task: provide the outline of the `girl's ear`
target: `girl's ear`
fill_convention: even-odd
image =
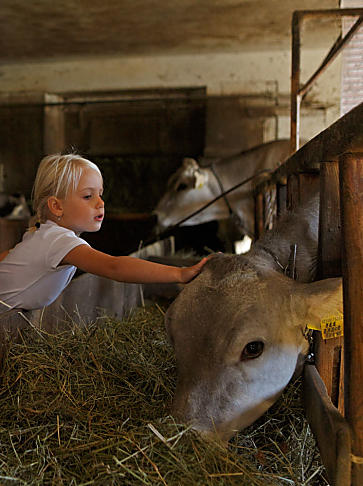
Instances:
[[[47,202],[48,208],[52,215],[56,216],[57,217],[61,217],[63,213],[63,209],[62,205],[61,200],[60,200],[54,196],[50,196],[52,197],[49,197]]]

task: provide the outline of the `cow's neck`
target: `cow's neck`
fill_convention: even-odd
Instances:
[[[246,179],[254,175],[255,169],[253,162],[248,159],[244,161],[243,167],[241,167],[241,159],[234,157],[233,159],[232,157],[217,164],[213,164],[213,172],[211,171],[214,177],[217,176],[223,185],[225,190],[227,190]],[[247,183],[248,189],[249,191],[252,187],[251,182]]]

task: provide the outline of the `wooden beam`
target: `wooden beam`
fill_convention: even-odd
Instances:
[[[303,397],[306,414],[307,419],[317,440],[321,455],[322,461],[327,471],[330,486],[351,486],[351,464],[350,431],[348,425],[342,416],[333,405],[329,397],[325,386],[314,365],[305,365],[303,377]]]
[[[341,276],[341,234],[340,211],[339,182],[339,168],[338,161],[322,162],[320,173],[320,207],[318,265],[318,279]],[[316,356],[316,366],[325,385],[332,402],[343,415],[344,411],[344,358],[343,337],[323,340],[320,332],[314,332],[314,340]]]
[[[339,165],[337,160],[328,162],[322,162],[320,167],[320,210],[319,233],[318,270],[318,275],[319,279],[324,278],[337,277],[342,275],[341,270],[341,227],[340,208],[339,185]]]
[[[291,175],[288,179],[287,188],[287,209],[291,210],[295,209],[310,199],[312,195],[317,194],[319,190],[319,173],[315,172],[309,172],[305,173],[300,173]]]
[[[341,209],[343,240],[343,257],[342,261],[343,275],[344,314],[345,380],[345,414],[352,431],[352,486],[361,486],[363,482],[363,350],[363,297],[362,293],[363,285],[363,153],[346,153],[339,158],[340,171]]]

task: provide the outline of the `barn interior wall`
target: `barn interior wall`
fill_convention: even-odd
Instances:
[[[184,87],[204,87],[208,96],[204,156],[223,156],[275,138],[289,137],[290,50],[235,53],[147,57],[99,58],[2,65],[0,69],[0,101],[10,104],[25,93],[36,100],[48,93],[56,95],[77,91],[84,92],[138,89],[162,89]],[[9,190],[29,191],[29,185],[40,157],[47,147],[47,138],[42,131],[42,115],[39,108],[20,108],[10,115],[4,107],[1,113],[3,121],[0,127],[1,161],[12,166],[21,165],[28,177],[26,182],[21,175],[9,174],[7,184]],[[339,117],[340,63],[339,59],[330,67],[309,94],[301,116],[302,138],[310,139]],[[306,80],[322,60],[330,46],[325,49],[303,50],[301,79]],[[10,122],[6,123],[6,113],[8,113]],[[29,110],[35,111],[32,116]]]

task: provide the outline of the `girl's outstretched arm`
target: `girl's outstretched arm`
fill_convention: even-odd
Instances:
[[[70,251],[63,259],[61,264],[71,264],[84,271],[90,273],[118,281],[133,283],[187,283],[199,274],[203,266],[210,257],[205,257],[198,264],[188,267],[182,267],[168,266],[128,256],[123,256],[115,257],[94,249],[86,245],[80,245]]]

